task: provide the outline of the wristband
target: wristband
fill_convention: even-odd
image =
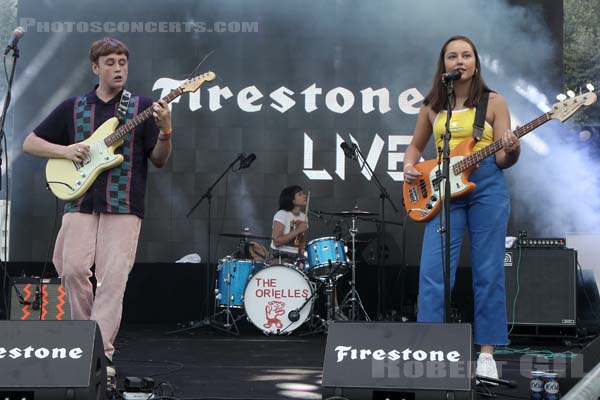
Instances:
[[[165,136],[167,137],[161,137],[159,134],[158,139],[160,141],[167,141],[171,140],[171,136],[169,135]]]

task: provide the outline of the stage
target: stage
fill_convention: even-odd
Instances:
[[[326,319],[325,296],[322,288],[317,293],[312,312],[304,324],[296,328],[288,335],[266,335],[246,318],[244,306],[237,306],[230,311],[238,320],[239,336],[201,324],[206,318],[211,319],[215,309],[214,283],[207,288],[207,272],[210,283],[218,279],[218,269],[204,264],[178,263],[137,263],[130,275],[124,301],[122,329],[117,339],[115,358],[119,390],[123,390],[125,377],[153,377],[156,383],[167,382],[174,388],[162,387],[164,395],[187,399],[221,398],[230,399],[321,398],[321,382],[327,337],[318,318]],[[586,367],[581,367],[581,358],[576,358],[575,367],[571,368],[575,356],[593,337],[584,337],[592,333],[598,333],[597,306],[600,302],[591,277],[582,285],[577,278],[577,293],[567,290],[566,279],[561,279],[561,285],[531,285],[537,281],[525,275],[542,276],[542,272],[555,271],[551,276],[575,276],[575,267],[567,268],[564,263],[550,261],[531,263],[528,258],[543,260],[543,256],[530,249],[523,249],[522,294],[517,297],[507,292],[510,309],[514,299],[519,299],[516,324],[511,330],[511,345],[506,349],[497,349],[496,359],[502,379],[516,381],[518,388],[498,387],[491,389],[502,398],[529,398],[529,374],[533,369],[560,373],[561,392],[565,392],[600,360],[600,341],[585,355]],[[357,270],[357,289],[373,326],[386,322],[402,327],[403,321],[414,322],[418,269],[410,265],[402,275],[398,265],[387,266],[383,273],[389,277],[386,287],[395,288],[382,304],[378,305],[377,268],[362,263]],[[453,317],[465,323],[472,322],[472,297],[470,268],[460,267],[454,293]],[[40,276],[44,263],[13,263],[8,263],[10,276]],[[577,322],[560,327],[561,309],[568,314],[571,308],[566,304],[577,305]],[[568,249],[545,250],[551,259],[572,255]],[[31,300],[37,280],[30,278],[20,278],[31,285],[28,294],[19,286],[26,300]],[[21,319],[22,305],[18,304],[13,288],[11,298],[17,309],[10,319]],[[347,293],[349,276],[339,280],[339,299]],[[187,328],[195,323],[200,327],[177,333],[171,332]],[[245,298],[247,308],[254,307],[256,303]],[[533,358],[532,353],[544,350],[542,357]],[[217,319],[221,323],[226,321],[222,313]],[[406,287],[404,297],[398,290]],[[224,311],[225,307],[216,307],[217,312]],[[207,292],[210,306],[206,309]],[[364,315],[360,314],[360,322],[364,322]],[[344,308],[347,318],[350,309]],[[506,267],[510,277],[511,266]],[[51,308],[55,302],[49,298]],[[336,324],[347,323],[337,320]]]
[[[0,377],[15,378],[0,388],[71,388],[73,375],[42,387],[28,364],[4,374],[11,361],[4,348],[30,355],[37,339],[40,360],[59,346],[35,329],[21,336],[22,320],[46,319],[39,326],[55,320],[61,341],[78,337],[89,347],[99,348],[98,334],[78,335],[64,320],[78,313],[78,294],[59,262],[63,200],[78,200],[66,208],[83,212],[133,214],[143,217],[129,253],[134,270],[115,268],[127,255],[103,249],[97,237],[81,247],[97,247],[89,262],[76,268],[98,270],[99,282],[92,276],[96,298],[124,302],[97,311],[121,318],[114,359],[119,390],[112,398],[148,400],[150,396],[123,394],[127,377],[154,378],[154,399],[322,399],[419,400],[432,397],[413,392],[406,370],[401,380],[376,381],[375,361],[341,363],[339,370],[329,368],[333,346],[384,355],[386,362],[410,347],[417,354],[454,354],[452,335],[430,336],[429,347],[421,347],[423,335],[407,335],[408,327],[427,311],[442,296],[427,296],[433,226],[421,222],[449,219],[438,212],[441,198],[475,199],[461,189],[475,170],[485,171],[487,157],[496,157],[495,174],[507,196],[479,216],[455,214],[436,240],[463,237],[460,253],[439,260],[454,281],[445,316],[466,331],[459,363],[470,365],[463,377],[474,386],[467,398],[530,398],[530,371],[556,372],[563,395],[600,361],[600,179],[600,114],[594,91],[600,84],[600,2],[587,0],[500,0],[485,3],[475,0],[378,1],[262,0],[197,1],[105,0],[101,12],[95,2],[6,0],[0,15],[0,42],[6,43],[6,84],[0,81],[0,98],[5,98],[0,127],[0,225],[0,255],[3,277],[0,324],[15,334],[15,347],[0,333]],[[477,355],[470,328],[477,314],[497,320],[493,333],[509,329],[510,346],[495,349],[499,375],[511,385],[475,388],[471,366]],[[491,125],[479,149],[452,156],[453,177],[442,177],[441,136],[469,143],[472,124],[447,118],[446,136],[434,129],[444,104],[456,111],[473,111],[475,125]],[[94,135],[113,110],[106,103],[119,100],[123,142],[110,140],[123,165],[105,174],[105,146]],[[100,39],[112,46],[120,40],[128,51],[109,52],[122,62],[106,66],[88,51]],[[149,102],[167,100],[157,131],[142,105]],[[116,67],[112,89],[124,87],[134,95],[117,98],[96,67]],[[295,186],[290,221],[275,218],[285,207],[282,194]],[[104,351],[80,368],[107,374]],[[481,285],[482,265],[493,265],[496,278],[491,285]],[[332,375],[341,380],[337,398],[323,391]],[[477,239],[492,221],[499,228],[494,240]],[[106,283],[117,274],[102,275],[107,264],[121,274],[122,287]],[[54,364],[37,363],[40,370],[72,374]],[[492,94],[487,113],[481,100],[489,85]],[[222,317],[231,305],[236,327]],[[352,322],[378,334],[357,334]],[[77,357],[67,360],[76,372],[82,365]],[[287,234],[288,253],[276,242]],[[53,263],[55,259],[68,288],[64,288]],[[496,304],[485,312],[473,311],[482,304]],[[101,144],[89,154],[83,143]],[[421,177],[412,170],[429,162]],[[361,396],[350,395],[346,388],[363,390]],[[65,257],[78,246],[67,243]],[[52,167],[58,158],[68,169]],[[445,91],[448,100],[431,100]],[[475,173],[471,181],[486,189]],[[81,286],[92,296],[86,277]],[[106,254],[118,255],[104,264]]]
[[[299,336],[307,330],[300,327],[294,334],[287,336],[265,336],[249,323],[240,321],[240,336],[233,336],[208,327],[199,328],[175,334],[167,333],[182,327],[175,324],[129,324],[123,328],[117,340],[117,352],[114,359],[118,374],[118,388],[122,391],[124,377],[152,377],[157,384],[162,383],[163,394],[183,399],[321,399],[321,384],[323,361],[327,336],[323,334]],[[561,377],[569,371],[578,372],[571,366],[579,362],[578,358],[560,358],[570,353],[581,353],[581,346],[575,345],[567,347],[555,341],[522,341],[510,345],[513,354],[499,354],[495,356],[503,379],[512,380],[517,384],[517,388],[497,387],[488,388],[500,399],[517,398],[529,399],[529,377],[523,374],[534,368],[558,372],[560,377],[561,393],[565,393],[573,382]],[[546,351],[549,359],[554,353],[553,360],[523,354],[528,349],[530,353]],[[483,387],[477,386],[477,391],[486,392]],[[474,398],[487,398],[481,394]]]

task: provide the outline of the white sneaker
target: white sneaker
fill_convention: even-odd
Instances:
[[[476,371],[476,375],[497,379],[499,378],[496,363],[494,359],[492,354],[486,353],[480,353],[477,362]],[[484,383],[488,385],[496,386],[499,384],[486,381]],[[478,379],[476,384],[482,384]]]
[[[116,370],[113,364],[107,359],[107,382],[106,389],[108,392],[113,391],[115,391],[117,386],[116,374]]]

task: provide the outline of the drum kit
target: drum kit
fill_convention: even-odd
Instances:
[[[322,214],[351,218],[352,222],[349,232],[351,237],[351,260],[347,259],[348,249],[344,240],[337,237],[321,237],[308,242],[303,257],[299,257],[294,263],[286,263],[275,253],[270,264],[266,263],[267,250],[255,240],[271,240],[271,237],[254,234],[247,227],[242,233],[222,233],[218,236],[240,239],[238,249],[231,255],[221,258],[218,264],[215,288],[215,312],[212,319],[224,314],[226,319],[222,325],[224,329],[236,334],[240,333],[235,323],[245,316],[253,325],[264,333],[278,335],[291,333],[309,320],[312,329],[311,333],[327,331],[328,324],[337,318],[356,320],[361,311],[367,321],[369,319],[356,288],[356,220],[361,217],[372,216],[377,214],[355,208],[349,211]],[[351,271],[350,290],[338,306],[336,297],[336,289],[337,281]],[[326,318],[322,318],[313,310],[319,292],[325,293]],[[348,310],[347,316],[341,312],[336,314],[336,310]],[[240,313],[235,317],[233,312]]]

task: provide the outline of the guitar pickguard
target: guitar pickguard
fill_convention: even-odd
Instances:
[[[107,168],[102,168],[103,166],[108,165],[114,167],[115,162],[119,157],[108,150],[108,149],[103,140],[90,145],[90,150],[86,159],[82,163],[72,162],[79,175],[79,179],[74,182],[74,189],[78,190],[82,187],[84,187],[90,178],[97,175]]]

